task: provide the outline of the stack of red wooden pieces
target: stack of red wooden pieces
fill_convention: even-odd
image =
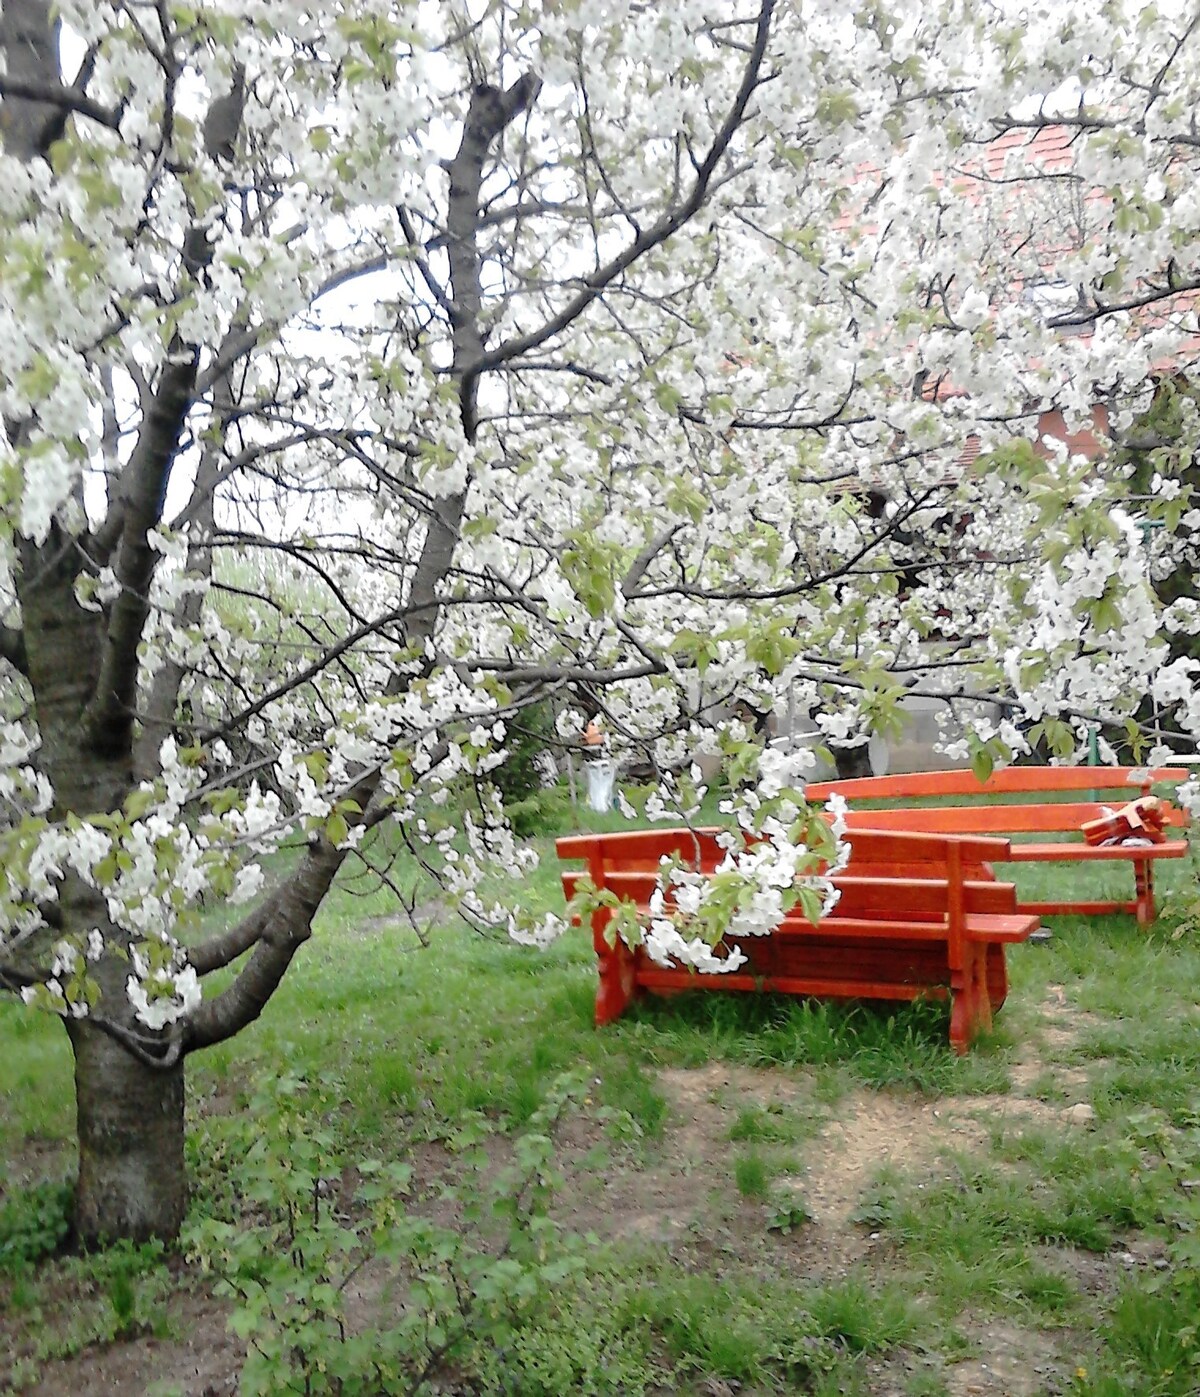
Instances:
[[[1158,797],[1147,796],[1135,800],[1118,810],[1084,823],[1082,829],[1086,842],[1095,846],[1119,844],[1134,841],[1147,841],[1155,844],[1164,842],[1164,810]]]

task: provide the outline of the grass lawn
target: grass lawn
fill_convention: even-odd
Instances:
[[[1012,990],[992,1036],[960,1060],[949,1051],[942,1006],[886,1010],[708,993],[646,1004],[602,1032],[592,1028],[593,956],[583,932],[540,954],[447,926],[422,950],[387,892],[346,881],[327,902],[316,935],[260,1022],[235,1042],[189,1063],[192,1214],[180,1254],[129,1246],[87,1259],[54,1252],[63,1236],[72,1115],[69,1051],[60,1025],[0,1003],[0,1140],[0,1391],[184,1395],[265,1392],[829,1394],[1183,1396],[1200,1390],[1200,942],[1170,911],[1147,936],[1128,918],[1054,919],[1050,944],[1012,950]],[[538,874],[494,891],[536,905],[561,906],[551,839]],[[1022,891],[1080,885],[1093,872],[1031,865],[1018,873]],[[1196,896],[1193,860],[1159,870],[1163,885]],[[1099,872],[1117,890],[1133,875],[1119,867]]]

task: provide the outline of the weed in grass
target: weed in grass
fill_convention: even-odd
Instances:
[[[1044,1322],[1056,1318],[1066,1317],[1076,1308],[1079,1298],[1078,1289],[1071,1279],[1057,1270],[1031,1263],[1024,1270],[1021,1280],[1021,1292],[1032,1313]]]
[[[1065,1104],[1069,1099],[1054,1071],[1049,1069],[1039,1074],[1026,1088],[1026,1093],[1033,1098],[1046,1103]]]
[[[1197,1361],[1196,1338],[1200,1289],[1182,1293],[1174,1288],[1149,1292],[1138,1286],[1127,1283],[1109,1313],[1102,1332],[1104,1347],[1093,1374],[1078,1382],[1078,1391],[1092,1397],[1136,1392],[1144,1397],[1194,1397],[1200,1387],[1200,1365]]]
[[[80,1265],[106,1299],[108,1310],[105,1332],[108,1339],[126,1339],[146,1333],[162,1336],[167,1330],[167,1315],[162,1303],[167,1283],[163,1244],[157,1240],[141,1244],[121,1242],[103,1251],[81,1260]]]
[[[1159,1114],[1147,1113],[1131,1120],[1131,1143],[1139,1148],[1143,1161],[1155,1160],[1154,1173],[1174,1184],[1161,1198],[1162,1217],[1171,1227],[1166,1252],[1166,1268],[1147,1279],[1126,1280],[1100,1331],[1104,1344],[1095,1375],[1079,1388],[1090,1397],[1104,1397],[1122,1390],[1120,1383],[1149,1397],[1194,1397],[1200,1386],[1200,1204],[1195,1182],[1200,1170],[1200,1117],[1193,1113],[1184,1129],[1176,1129]]]
[[[876,1353],[896,1346],[910,1339],[919,1329],[921,1320],[917,1307],[903,1288],[895,1284],[872,1286],[860,1277],[852,1277],[813,1291],[808,1298],[808,1310],[820,1333],[841,1348],[854,1353]]]
[[[1001,1143],[996,1152],[1003,1159],[1027,1166],[1028,1192],[1022,1211],[1025,1234],[1032,1239],[1064,1243],[1095,1251],[1107,1250],[1117,1234],[1128,1228],[1144,1227],[1156,1221],[1172,1183],[1166,1172],[1147,1169],[1135,1141],[1116,1139],[1104,1133],[1093,1133],[1028,1130]]]
[[[904,1397],[949,1397],[950,1391],[945,1379],[941,1374],[933,1372],[922,1372],[909,1375],[905,1381]]]
[[[50,1263],[41,1269],[32,1283],[37,1291],[35,1314],[42,1321],[32,1331],[32,1360],[41,1363],[75,1356],[94,1345],[145,1336],[164,1337],[171,1331],[166,1300],[170,1285],[162,1243],[135,1244],[123,1241],[106,1250]]]
[[[951,1053],[947,1038],[947,1009],[943,1004],[917,1003],[886,1014],[871,1006],[769,996],[726,996],[709,994],[682,996],[655,1010],[657,1024],[679,1045],[687,1061],[702,1061],[717,1057],[761,1067],[811,1066],[824,1070],[825,1086],[833,1100],[845,1090],[843,1074],[875,1088],[901,1087],[929,1094],[950,1091],[969,1094],[1006,1090],[1008,1080],[1002,1059],[979,1046],[965,1059]]]
[[[813,1221],[811,1212],[801,1196],[792,1190],[772,1196],[767,1230],[787,1235]]]
[[[815,1134],[820,1126],[818,1120],[812,1117],[802,1118],[778,1103],[771,1103],[764,1107],[755,1105],[742,1108],[728,1132],[728,1140],[735,1142],[758,1142],[766,1144],[794,1144]]]
[[[878,1172],[874,1180],[862,1193],[859,1204],[852,1214],[851,1221],[863,1227],[878,1231],[889,1229],[899,1230],[904,1211],[902,1196],[902,1182],[899,1176],[891,1171],[884,1169]]]
[[[739,1193],[745,1198],[753,1200],[764,1200],[768,1197],[770,1189],[770,1171],[766,1162],[756,1151],[736,1158],[734,1165],[734,1180]]]
[[[72,1186],[66,1181],[50,1181],[12,1192],[0,1206],[0,1272],[15,1272],[55,1254],[65,1243],[71,1227]]]
[[[530,1397],[560,1397],[567,1393],[585,1396],[640,1397],[651,1387],[660,1392],[671,1376],[654,1354],[654,1333],[639,1322],[628,1300],[637,1278],[621,1268],[590,1270],[584,1283],[560,1286],[502,1346],[474,1345],[465,1362],[474,1375],[473,1390],[488,1394],[526,1394]]]
[[[41,1376],[41,1365],[32,1358],[19,1358],[12,1364],[5,1378],[7,1385],[4,1392],[18,1393],[35,1384]]]
[[[459,1232],[408,1211],[408,1166],[357,1161],[361,1183],[353,1212],[323,1183],[343,1177],[343,1166],[319,1120],[308,1115],[304,1089],[294,1081],[256,1101],[250,1147],[228,1160],[235,1186],[223,1196],[255,1203],[254,1218],[200,1214],[189,1220],[185,1242],[193,1258],[221,1276],[220,1289],[236,1303],[231,1325],[250,1347],[240,1391],[249,1394],[414,1390],[447,1363],[478,1392],[641,1393],[655,1376],[647,1336],[634,1333],[621,1306],[586,1285],[589,1245],[562,1235],[545,1214],[549,1194],[559,1183],[550,1134],[563,1110],[585,1090],[580,1082],[559,1084],[531,1120],[531,1132],[514,1140],[512,1164],[498,1169],[479,1146],[492,1127],[483,1117],[462,1126],[454,1143],[465,1177],[444,1195],[459,1205],[466,1230]],[[370,1261],[390,1266],[406,1300],[385,1326],[348,1331],[344,1288]]]
[[[11,1315],[26,1313],[31,1321],[40,1317],[41,1287],[36,1278],[36,1272],[31,1268],[20,1267],[6,1278],[4,1296],[6,1310]]]
[[[760,1390],[808,1390],[814,1380],[835,1370],[841,1358],[834,1346],[819,1334],[807,1311],[804,1291],[731,1269],[719,1278],[688,1273],[677,1267],[663,1266],[646,1272],[633,1307],[640,1325],[658,1334],[676,1373],[702,1375],[707,1390],[716,1390],[719,1380]]]
[[[6,997],[0,1000],[0,1053],[5,1067],[0,1079],[0,1138],[16,1143],[26,1138],[46,1143],[70,1140],[74,1124],[73,1098],[65,1086],[71,1079],[71,1048],[55,1017],[32,1010]],[[59,1090],[46,1090],[47,1081],[60,1084]]]
[[[418,1097],[417,1081],[414,1063],[397,1048],[376,1058],[369,1071],[369,1078],[372,1094],[396,1111],[410,1111],[415,1107]]]
[[[863,1360],[859,1356],[850,1355],[835,1359],[829,1371],[820,1375],[811,1389],[811,1397],[870,1397],[871,1388]]]
[[[641,1065],[630,1060],[614,1059],[604,1066],[600,1089],[606,1106],[614,1111],[623,1113],[636,1124],[643,1136],[652,1141],[662,1137],[668,1112],[667,1100],[657,1089]]]

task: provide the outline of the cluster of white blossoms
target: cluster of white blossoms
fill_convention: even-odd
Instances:
[[[201,1002],[201,989],[195,970],[184,962],[182,955],[177,954],[168,966],[155,966],[136,948],[130,953],[134,972],[126,980],[126,992],[138,1020],[152,1030],[160,1030],[181,1018]]]
[[[649,956],[659,964],[688,966],[702,973],[730,973],[746,962],[740,947],[720,945],[727,939],[770,936],[788,915],[795,915],[798,901],[807,890],[815,899],[801,915],[818,918],[829,915],[840,896],[832,880],[848,862],[851,847],[843,839],[845,803],[834,802],[826,807],[834,848],[831,860],[828,849],[812,850],[790,825],[773,816],[762,821],[753,839],[743,842],[728,834],[717,838],[727,848],[723,859],[710,872],[692,869],[676,860],[664,860],[662,880],[651,896],[641,942]],[[703,934],[686,936],[691,927],[703,927]]]

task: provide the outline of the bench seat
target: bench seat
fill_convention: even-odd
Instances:
[[[1093,846],[1076,842],[1012,844],[1009,862],[1061,861],[1149,861],[1166,858],[1180,858],[1186,856],[1189,846],[1187,840],[1167,840],[1160,844],[1139,847],[1126,845],[1104,846]]]

